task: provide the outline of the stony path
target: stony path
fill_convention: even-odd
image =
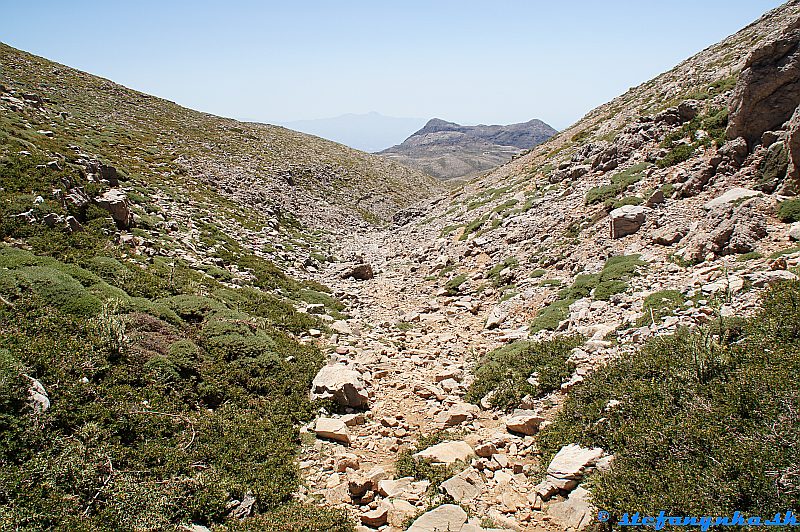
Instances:
[[[468,365],[480,355],[500,344],[497,333],[484,330],[487,309],[470,298],[456,298],[433,292],[425,271],[413,271],[409,262],[390,258],[397,246],[380,234],[350,244],[376,268],[376,278],[366,281],[340,280],[334,289],[349,296],[351,318],[342,332],[330,338],[333,359],[362,371],[371,397],[369,410],[341,416],[348,427],[350,446],[320,439],[305,447],[301,464],[307,480],[309,496],[329,504],[346,507],[365,522],[376,525],[384,518],[369,521],[386,507],[388,524],[382,530],[399,530],[405,520],[422,512],[430,503],[424,482],[393,487],[379,480],[392,477],[398,452],[414,445],[419,437],[450,428],[474,449],[479,449],[484,458],[474,457],[469,473],[481,469],[480,479],[460,503],[473,511],[475,524],[488,517],[494,525],[509,529],[539,531],[561,529],[548,524],[544,515],[531,509],[536,506],[531,483],[524,475],[537,464],[531,436],[508,434],[499,415],[463,401],[470,378]],[[359,493],[370,480],[374,480],[364,494]]]

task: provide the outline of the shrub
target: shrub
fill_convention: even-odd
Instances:
[[[664,509],[670,515],[728,515],[737,510],[747,514],[770,515],[798,505],[798,479],[791,472],[800,469],[800,442],[798,438],[800,405],[796,377],[800,372],[800,282],[775,285],[766,293],[761,314],[749,319],[718,321],[693,334],[683,330],[670,337],[656,337],[634,354],[621,357],[588,377],[579,387],[574,388],[556,419],[537,436],[544,464],[565,444],[576,443],[585,446],[598,446],[615,455],[614,467],[608,472],[592,477],[593,502],[617,517],[627,512],[649,515]],[[706,486],[707,496],[697,497],[696,486]],[[619,402],[610,408],[610,400]]]
[[[777,216],[782,222],[789,223],[800,221],[800,197],[795,199],[787,200],[780,203]]]
[[[756,176],[758,180],[758,184],[757,188],[770,193],[774,191],[786,176],[789,162],[787,150],[783,142],[777,142],[769,147],[756,172]]]
[[[664,317],[673,315],[674,311],[682,308],[685,302],[685,298],[681,292],[674,290],[663,290],[651,294],[646,297],[643,302],[643,314],[636,323],[639,327],[655,323],[659,323]]]
[[[586,192],[585,205],[591,205],[607,202],[626,190],[629,186],[638,182],[644,177],[644,174],[650,165],[646,161],[632,166],[611,176],[611,183],[609,184],[593,188]]]
[[[491,394],[490,402],[492,406],[507,409],[517,408],[524,396],[540,397],[558,388],[573,374],[574,364],[567,362],[573,348],[581,346],[585,338],[578,336],[560,337],[553,340],[538,342],[516,342],[490,352],[480,359],[474,370],[475,380],[470,386],[465,399],[478,404],[487,394]],[[534,373],[536,384],[532,384],[529,380]]]
[[[636,269],[646,263],[640,260],[640,254],[616,256],[609,258],[600,272],[595,274],[580,274],[575,277],[572,285],[559,291],[558,299],[540,310],[531,325],[531,332],[537,332],[541,330],[554,330],[558,324],[569,316],[569,306],[577,300],[594,294],[595,299],[602,300],[607,300],[614,294],[626,291],[628,287],[627,280],[636,273]]]
[[[558,324],[569,316],[569,305],[575,301],[569,300],[565,300],[559,299],[543,308],[538,312],[531,325],[531,332],[534,333],[543,330],[554,330]]]
[[[189,322],[200,322],[210,313],[215,310],[225,309],[224,305],[207,297],[193,295],[183,294],[157,301],[165,305],[177,314],[180,318]]]
[[[675,165],[687,160],[693,156],[696,148],[694,145],[680,143],[682,144],[675,144],[667,154],[656,162],[656,165],[660,168],[667,168]]]
[[[448,295],[452,296],[456,295],[460,292],[460,288],[463,283],[466,282],[467,278],[466,274],[459,274],[446,282],[445,287],[447,294]]]

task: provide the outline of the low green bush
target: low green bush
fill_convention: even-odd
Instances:
[[[562,383],[569,379],[574,370],[574,364],[567,362],[573,348],[583,345],[585,338],[578,336],[570,336],[539,342],[516,342],[490,352],[480,359],[474,369],[475,379],[468,389],[466,400],[477,404],[490,393],[490,404],[494,407],[508,410],[518,407],[524,396],[540,397],[554,390],[559,389]],[[534,373],[536,385],[528,381]]]
[[[795,198],[797,199],[786,200],[780,203],[777,216],[782,222],[791,223],[800,221],[800,198]]]
[[[733,320],[723,319],[695,332],[682,330],[672,336],[656,337],[635,353],[621,357],[589,376],[582,384],[572,390],[560,414],[536,437],[546,464],[563,445],[575,443],[589,447],[598,446],[616,456],[612,470],[591,477],[593,503],[611,513],[612,520],[626,513],[658,514],[663,509],[668,515],[729,515],[738,510],[745,514],[771,515],[797,506],[800,483],[792,472],[800,470],[800,397],[797,377],[800,371],[800,283],[794,282],[776,285],[765,294],[762,311],[754,318]],[[704,497],[697,497],[697,486],[704,486]]]
[[[580,274],[575,277],[572,285],[559,291],[557,300],[544,307],[538,312],[531,325],[531,332],[537,332],[543,330],[554,330],[558,324],[569,316],[569,306],[579,299],[592,296],[598,300],[608,300],[612,295],[626,291],[628,287],[627,281],[636,274],[637,268],[646,264],[638,254],[614,256],[608,259],[600,272],[593,274]]]
[[[634,165],[611,176],[611,183],[590,189],[586,194],[585,199],[586,206],[608,202],[626,190],[629,186],[638,182],[644,177],[646,170],[650,167],[649,163],[643,162]]]
[[[452,296],[457,295],[460,291],[460,287],[466,282],[467,278],[466,274],[460,274],[448,280],[445,284],[445,289],[448,295]]]
[[[656,164],[659,168],[667,168],[675,165],[687,160],[692,157],[696,149],[695,145],[689,144],[675,144],[666,155],[657,161]]]
[[[676,290],[663,290],[651,294],[646,297],[643,302],[643,313],[637,322],[638,326],[650,325],[654,323],[658,324],[662,318],[673,315],[674,311],[683,308],[684,304],[686,300],[682,293]]]

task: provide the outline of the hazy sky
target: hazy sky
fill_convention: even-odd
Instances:
[[[572,123],[590,109],[669,68],[685,58],[732,33],[782,2],[774,0],[650,0],[473,1],[469,0],[259,1],[39,1],[0,0],[0,41],[195,109],[240,119],[276,122],[376,111],[392,116],[429,118],[435,116],[462,123],[512,123],[539,117],[559,129]]]

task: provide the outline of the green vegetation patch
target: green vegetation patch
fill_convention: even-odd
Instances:
[[[537,332],[543,330],[554,330],[558,324],[569,316],[569,306],[577,300],[593,295],[596,300],[607,300],[615,294],[625,292],[628,288],[628,280],[635,275],[637,268],[646,264],[637,253],[632,255],[622,255],[609,258],[600,272],[595,274],[580,274],[575,277],[572,285],[559,291],[557,300],[542,308],[534,319],[531,325],[531,332]]]
[[[605,202],[616,197],[627,189],[631,185],[636,183],[642,179],[650,165],[649,163],[643,162],[610,176],[611,183],[597,187],[588,190],[585,197],[585,203],[587,206]]]
[[[430,482],[428,494],[437,494],[440,484],[466,468],[467,464],[459,461],[449,465],[435,464],[431,459],[417,459],[412,456],[416,453],[420,452],[434,445],[457,438],[455,434],[444,431],[440,431],[428,435],[422,436],[412,448],[401,451],[398,455],[395,462],[395,478],[412,477],[417,480],[426,480]]]
[[[588,377],[581,385],[572,390],[560,414],[537,438],[545,464],[564,445],[575,443],[588,447],[598,446],[615,455],[614,468],[591,479],[594,504],[610,511],[613,520],[625,513],[656,514],[662,510],[671,515],[729,515],[737,510],[749,515],[773,515],[798,506],[798,477],[791,473],[800,469],[800,397],[798,386],[800,367],[800,282],[776,284],[765,294],[762,311],[752,319],[724,319],[695,332],[682,330],[672,336],[654,338],[635,354],[623,356]],[[704,486],[704,497],[697,497],[696,486]]]
[[[465,283],[467,279],[467,274],[459,274],[446,282],[445,287],[447,294],[451,296],[457,295],[460,291],[461,285]]]
[[[686,301],[684,295],[680,292],[676,290],[662,290],[651,294],[645,297],[643,304],[643,313],[637,322],[638,326],[650,325],[654,323],[659,323],[662,318],[673,315],[674,311],[681,309]]]
[[[490,395],[489,403],[494,407],[508,410],[518,407],[524,396],[540,397],[559,388],[574,372],[574,364],[567,362],[573,348],[579,347],[586,339],[577,335],[539,342],[516,342],[487,353],[477,364],[474,371],[475,378],[466,395],[466,400],[478,404],[485,396]]]
[[[777,215],[782,222],[789,223],[800,221],[800,198],[794,198],[796,199],[787,200],[780,203]]]
[[[514,269],[518,267],[519,263],[518,259],[515,257],[508,257],[503,261],[495,265],[486,272],[485,277],[490,280],[493,286],[500,287],[505,284],[504,280],[501,278],[500,273],[507,268]]]

